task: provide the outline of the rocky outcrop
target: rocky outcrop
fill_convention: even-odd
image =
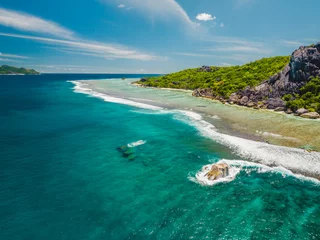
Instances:
[[[255,87],[247,87],[244,89],[231,94],[229,99],[223,99],[232,104],[236,104],[249,107],[269,109],[280,111],[285,111],[289,113],[293,113],[290,109],[286,109],[286,104],[282,99],[283,95],[289,94],[293,95],[299,92],[301,87],[302,87],[313,77],[320,77],[320,43],[307,47],[301,47],[292,53],[289,64],[280,72],[271,77]],[[220,100],[221,97],[216,97],[211,89],[196,89],[193,95],[199,97],[214,98]],[[305,112],[298,114],[300,115],[305,113]]]
[[[201,69],[200,67],[198,71],[201,72],[212,72],[212,68],[208,66],[202,66]]]
[[[198,97],[213,98],[214,98],[214,97],[213,93],[211,89],[203,89],[197,88],[199,89],[195,89],[192,94],[193,96]]]

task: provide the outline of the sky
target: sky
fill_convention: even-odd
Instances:
[[[320,20],[318,22],[319,0],[257,0],[80,0],[34,0],[30,1],[20,0],[0,0],[0,64],[32,68],[44,73],[163,73],[168,73],[204,65],[219,66],[241,65],[265,57],[291,54],[299,46],[320,42]]]

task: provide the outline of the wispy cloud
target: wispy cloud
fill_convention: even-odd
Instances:
[[[1,58],[0,56],[0,61],[7,62],[19,62],[19,60],[12,59],[6,58]]]
[[[232,64],[223,62],[219,65],[223,66],[227,66],[225,67],[232,66]]]
[[[3,58],[4,57],[9,58],[24,59],[28,59],[29,57],[19,55],[9,54],[1,53],[0,51],[0,57]]]
[[[205,54],[191,53],[181,52],[177,52],[174,54],[183,56],[198,57],[213,57],[213,55]]]
[[[126,7],[125,4],[120,4],[119,3],[118,8],[125,8]]]
[[[163,21],[167,21],[170,19],[176,19],[192,27],[196,27],[198,25],[192,21],[184,9],[174,0],[122,0],[122,4],[126,6],[132,7],[136,10],[150,18],[152,21],[157,19]],[[103,3],[110,3],[114,4],[117,0],[99,0]]]
[[[70,30],[59,25],[51,21],[46,20],[35,16],[24,13],[6,9],[0,7],[0,25],[1,25],[23,31],[49,35],[67,39],[74,39],[74,33]]]
[[[161,58],[154,55],[150,54],[143,53],[136,50],[133,50],[121,45],[104,44],[104,43],[90,41],[76,40],[65,40],[50,38],[40,37],[25,35],[16,34],[0,33],[0,36],[4,36],[9,37],[32,40],[44,43],[57,46],[66,47],[71,52],[81,54],[85,54],[103,58],[112,59],[128,59],[145,60],[143,61],[152,60],[156,60],[156,59],[160,60]]]
[[[211,15],[212,14],[203,13],[201,13],[197,15],[196,18],[197,19],[200,21],[212,21],[216,19],[216,17]]]
[[[302,46],[303,44],[304,43],[297,41],[293,41],[284,40],[280,41],[277,41],[280,43],[284,45],[295,46]]]
[[[256,47],[243,46],[235,45],[224,45],[226,46],[222,46],[213,48],[206,49],[207,51],[220,52],[238,52],[255,53],[266,54],[270,54],[272,51],[268,49]]]
[[[226,59],[231,60],[238,64],[239,63],[243,64],[260,59],[261,59],[262,56],[257,54],[230,54],[232,55],[215,56],[218,58],[222,59]]]

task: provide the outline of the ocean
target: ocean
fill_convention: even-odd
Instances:
[[[320,181],[309,176],[320,174],[320,159],[318,153],[306,153],[302,150],[278,146],[230,135],[233,124],[220,123],[222,119],[233,111],[228,108],[217,107],[217,115],[195,111],[196,107],[179,106],[179,101],[186,102],[186,93],[163,90],[158,94],[151,89],[143,89],[130,85],[130,79],[142,77],[138,75],[45,74],[38,76],[1,76],[0,101],[0,145],[0,240],[33,239],[180,239],[320,239]],[[230,179],[214,184],[207,184],[196,177],[203,166],[218,162],[227,162],[232,168]],[[307,122],[288,119],[296,124],[316,129],[318,122]],[[193,99],[201,110],[205,101]],[[301,138],[301,145],[305,145],[307,138]]]

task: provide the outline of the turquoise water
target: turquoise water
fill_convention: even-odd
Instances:
[[[164,113],[122,104],[106,102],[101,99],[73,92],[74,85],[66,80],[92,78],[92,76],[75,76],[45,75],[30,77],[3,77],[0,98],[0,143],[2,147],[0,153],[0,239],[186,239],[320,239],[320,186],[318,182],[296,177],[283,171],[274,171],[264,166],[246,163],[233,181],[204,187],[193,178],[204,165],[224,159],[242,159],[227,147],[202,135],[186,115],[175,112]],[[141,140],[146,142],[144,144],[122,151],[117,148]]]

